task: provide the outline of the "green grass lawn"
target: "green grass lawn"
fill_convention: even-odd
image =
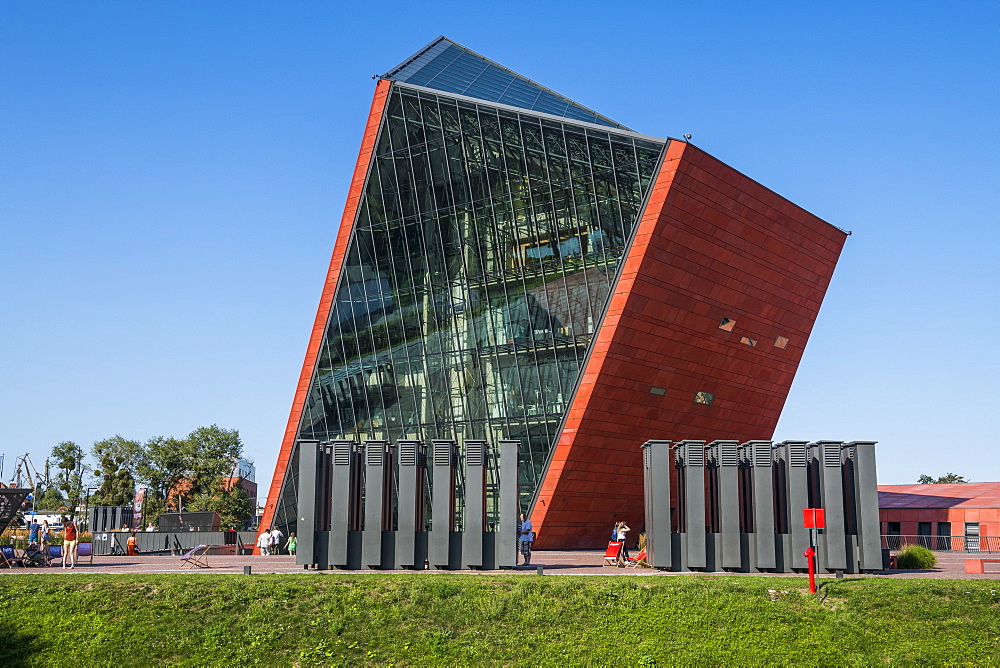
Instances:
[[[823,603],[807,593],[805,578],[580,576],[402,574],[340,575],[52,575],[0,575],[0,666],[39,665],[145,665],[167,663],[190,665],[326,665],[539,664],[543,665],[812,664],[935,664],[1000,665],[1000,580],[823,580]]]

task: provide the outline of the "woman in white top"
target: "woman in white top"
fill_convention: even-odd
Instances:
[[[621,566],[628,562],[629,557],[626,543],[627,533],[630,529],[625,522],[620,522],[618,526],[617,536],[617,540],[622,542],[619,561]]]

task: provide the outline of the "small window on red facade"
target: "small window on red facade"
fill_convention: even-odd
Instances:
[[[714,394],[708,392],[700,391],[695,394],[694,402],[707,405],[711,405],[714,400]]]
[[[757,340],[746,337],[741,337],[741,343],[752,347],[757,347]]]
[[[782,336],[778,336],[774,343],[774,347],[781,349],[785,349],[789,343],[789,339]]]
[[[719,329],[726,331],[732,331],[736,323],[736,321],[727,317],[723,317],[719,325]]]

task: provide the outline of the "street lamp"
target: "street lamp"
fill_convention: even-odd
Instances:
[[[95,491],[101,489],[94,487],[85,488],[86,492],[85,503],[85,522],[88,530],[94,529],[90,525],[89,507],[91,495],[91,490]]]

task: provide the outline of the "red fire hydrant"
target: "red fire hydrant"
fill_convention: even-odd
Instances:
[[[816,552],[814,548],[811,546],[808,547],[803,556],[807,557],[808,565],[808,572],[810,593],[816,593],[815,576],[815,560]]]

